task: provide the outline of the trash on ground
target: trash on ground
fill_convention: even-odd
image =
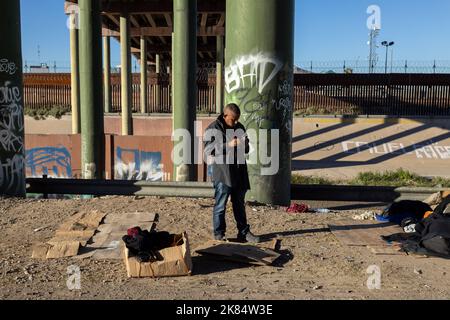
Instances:
[[[310,209],[310,207],[306,204],[302,203],[300,204],[295,204],[295,203],[290,206],[286,208],[286,212],[291,213],[305,213],[309,211]]]
[[[376,220],[376,216],[378,213],[374,211],[367,211],[361,214],[355,215],[353,217],[354,220]]]
[[[331,210],[330,210],[326,208],[320,208],[313,210],[317,213],[322,214],[326,214],[331,213]]]

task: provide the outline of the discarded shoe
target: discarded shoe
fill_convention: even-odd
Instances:
[[[260,243],[261,241],[260,237],[258,236],[256,236],[249,231],[245,236],[240,234],[239,233],[238,238],[237,236],[238,241],[246,243]]]

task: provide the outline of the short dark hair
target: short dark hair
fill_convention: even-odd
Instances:
[[[241,114],[241,111],[239,107],[234,103],[229,103],[231,104],[226,105],[224,109],[224,113],[227,110],[231,111],[233,113],[238,116],[242,115]]]

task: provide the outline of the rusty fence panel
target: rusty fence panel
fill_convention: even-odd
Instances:
[[[445,74],[306,74],[296,74],[294,78],[293,99],[293,111],[298,115],[318,115],[322,114],[351,115],[434,116],[450,116],[450,75]],[[26,108],[36,109],[42,107],[50,107],[54,106],[70,108],[70,74],[24,74],[24,96]],[[171,92],[171,76],[150,74],[148,81],[148,113],[172,113]],[[207,77],[203,75],[199,80],[197,86],[197,109],[199,113],[215,113],[216,108],[215,103],[215,75]],[[120,74],[113,74],[111,80],[112,102],[112,112],[121,112],[121,95]],[[140,78],[138,74],[134,74],[132,88],[133,112],[140,112]]]

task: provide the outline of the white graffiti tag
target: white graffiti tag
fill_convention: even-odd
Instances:
[[[5,151],[9,151],[21,153],[23,152],[23,137],[19,134],[24,130],[23,116],[23,112],[22,108],[19,104],[22,99],[21,97],[19,88],[10,86],[11,82],[6,82],[4,86],[0,86],[0,145]]]
[[[16,65],[14,62],[10,62],[9,60],[5,58],[1,58],[0,61],[0,73],[6,73],[10,75],[14,75],[16,73],[17,69]]]
[[[23,154],[16,154],[12,159],[8,159],[4,162],[0,160],[0,190],[4,190],[12,194],[21,193],[25,188],[25,173],[24,168],[25,162]]]
[[[264,89],[277,75],[282,70],[283,64],[278,60],[260,52],[259,54],[242,56],[238,58],[225,69],[225,86],[228,93],[231,93],[239,89],[250,89],[256,86],[259,94],[262,94]]]

